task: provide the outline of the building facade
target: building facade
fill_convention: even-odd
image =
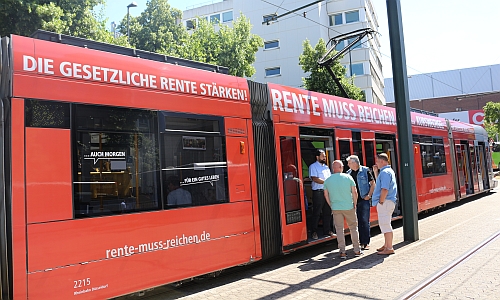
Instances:
[[[483,108],[488,102],[500,102],[500,65],[495,65],[453,70],[409,76],[408,81],[410,103],[410,107],[421,110],[436,113],[442,117],[471,123],[481,125],[484,117]],[[385,80],[385,93],[387,101],[387,106],[394,107],[394,95],[392,77]]]
[[[366,28],[378,29],[378,21],[371,0],[331,0],[318,3],[273,21],[267,22],[272,18],[311,3],[311,0],[291,0],[287,1],[277,0],[256,1],[240,0],[224,0],[224,1],[192,8],[184,11],[182,23],[189,29],[194,29],[197,16],[211,21],[230,25],[232,20],[237,19],[241,12],[248,18],[253,26],[252,33],[259,35],[264,39],[265,46],[257,52],[254,65],[256,72],[252,79],[261,82],[269,82],[296,87],[303,86],[302,78],[306,76],[299,63],[299,57],[303,50],[303,42],[308,38],[313,48],[321,37],[327,42],[335,36],[359,29]],[[383,76],[379,49],[380,45],[377,35],[370,39],[366,38],[342,58],[341,64],[346,67],[346,72],[348,76],[354,75],[354,84],[362,89],[365,93],[367,102],[381,104],[385,104]]]

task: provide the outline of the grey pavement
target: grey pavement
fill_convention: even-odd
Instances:
[[[401,221],[392,222],[398,227],[394,232],[395,255],[387,256],[377,255],[375,249],[383,244],[383,236],[376,229],[372,230],[372,250],[367,250],[360,258],[353,258],[352,246],[348,246],[348,260],[341,260],[338,256],[338,250],[335,243],[314,247],[272,260],[227,271],[221,277],[202,280],[177,288],[163,287],[147,293],[141,299],[310,299],[400,299],[402,295],[444,268],[500,230],[500,193],[493,192],[488,195],[450,205],[436,213],[421,216],[419,223],[420,240],[413,243],[404,242]],[[446,276],[418,294],[414,299],[500,299],[500,237],[483,248],[457,267]]]

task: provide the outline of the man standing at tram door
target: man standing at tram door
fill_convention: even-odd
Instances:
[[[362,254],[360,246],[358,231],[357,226],[356,207],[358,196],[355,182],[351,176],[343,173],[343,163],[339,160],[335,160],[332,165],[333,173],[324,183],[324,194],[327,201],[333,212],[334,223],[336,228],[338,245],[341,259],[347,259],[344,229],[344,219],[346,222],[350,231],[350,232],[354,250],[354,256],[358,257]]]
[[[358,195],[356,210],[360,242],[362,250],[368,250],[370,241],[370,216],[371,198],[373,194],[375,186],[375,182],[371,173],[368,167],[360,165],[359,157],[355,155],[352,155],[347,158],[347,162],[350,169],[346,172],[351,176],[356,184],[356,188]]]
[[[323,187],[324,182],[331,174],[330,170],[326,162],[326,156],[323,150],[320,149],[316,151],[316,159],[317,161],[309,166],[309,175],[312,181],[311,185],[313,192],[313,208],[312,239],[318,239],[318,224],[321,212],[323,216],[323,235],[335,236],[331,229],[331,222],[332,218],[330,206],[327,203],[323,193],[324,185]]]
[[[395,174],[390,165],[388,157],[386,153],[379,153],[377,157],[376,163],[379,170],[375,187],[372,200],[372,204],[377,206],[378,220],[380,229],[384,236],[385,242],[383,246],[377,249],[379,255],[390,255],[395,253],[393,249],[393,232],[391,222],[397,199],[397,187]]]

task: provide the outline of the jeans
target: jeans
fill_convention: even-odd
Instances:
[[[313,218],[312,231],[317,233],[319,219],[322,212],[323,216],[323,235],[327,235],[331,229],[331,221],[332,219],[331,210],[328,204],[325,199],[323,190],[316,191],[316,189],[313,193]]]
[[[361,199],[362,200],[358,199],[357,204],[356,211],[358,223],[359,236],[360,244],[365,245],[371,244],[370,243],[370,201],[365,200]]]

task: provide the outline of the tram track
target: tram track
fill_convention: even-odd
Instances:
[[[433,275],[429,277],[414,287],[398,297],[396,299],[405,300],[410,300],[415,299],[425,291],[442,279],[448,275],[456,270],[457,268],[479,252],[482,249],[486,247],[492,243],[500,237],[500,230],[494,234],[452,262]]]

